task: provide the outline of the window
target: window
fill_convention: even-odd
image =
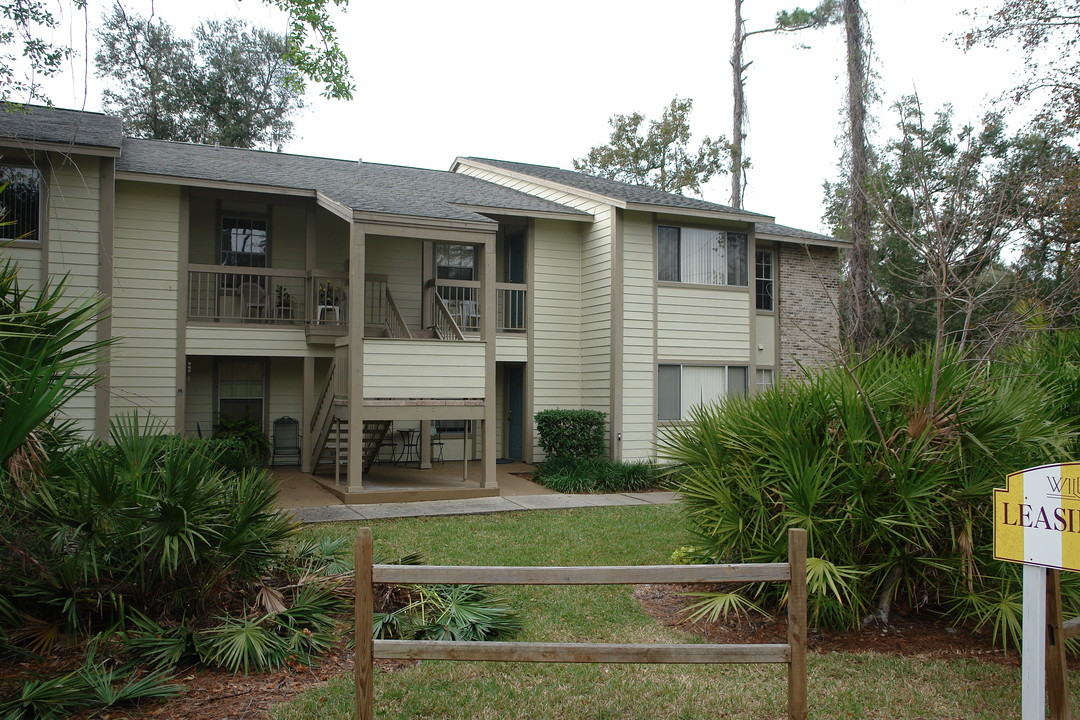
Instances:
[[[218,420],[227,419],[249,419],[263,427],[264,417],[266,367],[264,362],[256,361],[229,361],[218,364]]]
[[[746,395],[749,369],[744,366],[704,366],[682,365],[660,365],[658,369],[658,419],[672,421],[688,419],[692,406],[713,403],[731,395]]]
[[[40,224],[41,174],[37,169],[26,167],[0,166],[0,183],[4,188],[0,195],[0,222],[0,240],[40,241]]]
[[[475,280],[476,254],[474,246],[444,243],[436,243],[435,249],[436,278],[440,279],[470,281]]]
[[[756,383],[758,391],[766,390],[774,386],[774,373],[773,369],[757,369],[756,374]]]
[[[757,250],[755,254],[755,286],[756,310],[772,311],[774,307],[773,255],[771,250]]]
[[[658,280],[663,281],[718,285],[747,286],[747,257],[748,235],[743,233],[663,226],[659,226],[657,233],[657,252]]]
[[[267,266],[268,243],[269,238],[267,218],[261,217],[246,217],[224,216],[222,220],[221,247],[221,265],[233,267],[258,267],[262,268]]]

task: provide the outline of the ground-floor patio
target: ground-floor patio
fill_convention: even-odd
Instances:
[[[461,462],[448,461],[443,463],[435,463],[431,469],[419,469],[414,466],[377,462],[363,478],[364,493],[345,493],[343,484],[336,484],[333,475],[315,475],[303,473],[296,466],[274,467],[271,472],[279,485],[278,507],[297,508],[347,504],[384,503],[503,496],[554,494],[552,490],[519,476],[534,471],[534,466],[521,462],[500,463],[496,465],[497,488],[480,488],[480,461],[469,462],[466,469]]]

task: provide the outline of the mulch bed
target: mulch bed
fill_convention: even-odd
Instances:
[[[182,696],[164,703],[147,705],[102,716],[108,720],[131,718],[167,718],[171,720],[268,720],[271,708],[333,677],[353,671],[353,653],[342,644],[322,658],[318,667],[290,667],[274,672],[246,675],[233,675],[224,671],[189,670],[178,675],[186,690]],[[899,611],[888,626],[871,625],[859,630],[847,632],[810,631],[807,644],[812,652],[875,652],[894,655],[940,659],[973,658],[981,661],[1018,666],[1021,660],[1016,652],[1007,653],[994,648],[990,635],[951,627],[939,618],[907,617]],[[681,593],[701,590],[701,586],[638,585],[634,590],[634,596],[648,614],[664,625],[695,634],[712,643],[786,643],[786,621],[760,616],[745,616],[735,621],[687,623],[683,609],[692,601]],[[68,661],[59,654],[44,663],[0,665],[0,684],[24,679],[36,672],[60,672]],[[416,664],[410,661],[376,661],[376,667],[384,671],[392,671]],[[1080,671],[1080,661],[1069,661],[1070,668]]]

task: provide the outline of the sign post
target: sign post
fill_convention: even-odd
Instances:
[[[1044,720],[1046,707],[1047,601],[1047,569],[1080,571],[1080,463],[1065,463],[1031,468],[1008,475],[1005,488],[994,490],[994,558],[1023,564],[1022,712],[1022,720]],[[1060,592],[1056,582],[1053,590]]]

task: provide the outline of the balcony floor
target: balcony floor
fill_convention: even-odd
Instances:
[[[498,488],[480,488],[479,483],[481,461],[469,461],[469,479],[462,480],[462,462],[448,461],[443,463],[434,463],[431,470],[421,470],[412,465],[395,465],[391,463],[376,463],[364,477],[364,493],[345,494],[343,485],[335,487],[332,475],[314,475],[301,473],[296,466],[273,468],[272,474],[279,484],[278,506],[285,508],[312,507],[343,504],[358,504],[417,501],[505,495],[529,495],[552,494],[552,490],[512,474],[533,471],[534,466],[524,463],[508,463],[496,465]]]

